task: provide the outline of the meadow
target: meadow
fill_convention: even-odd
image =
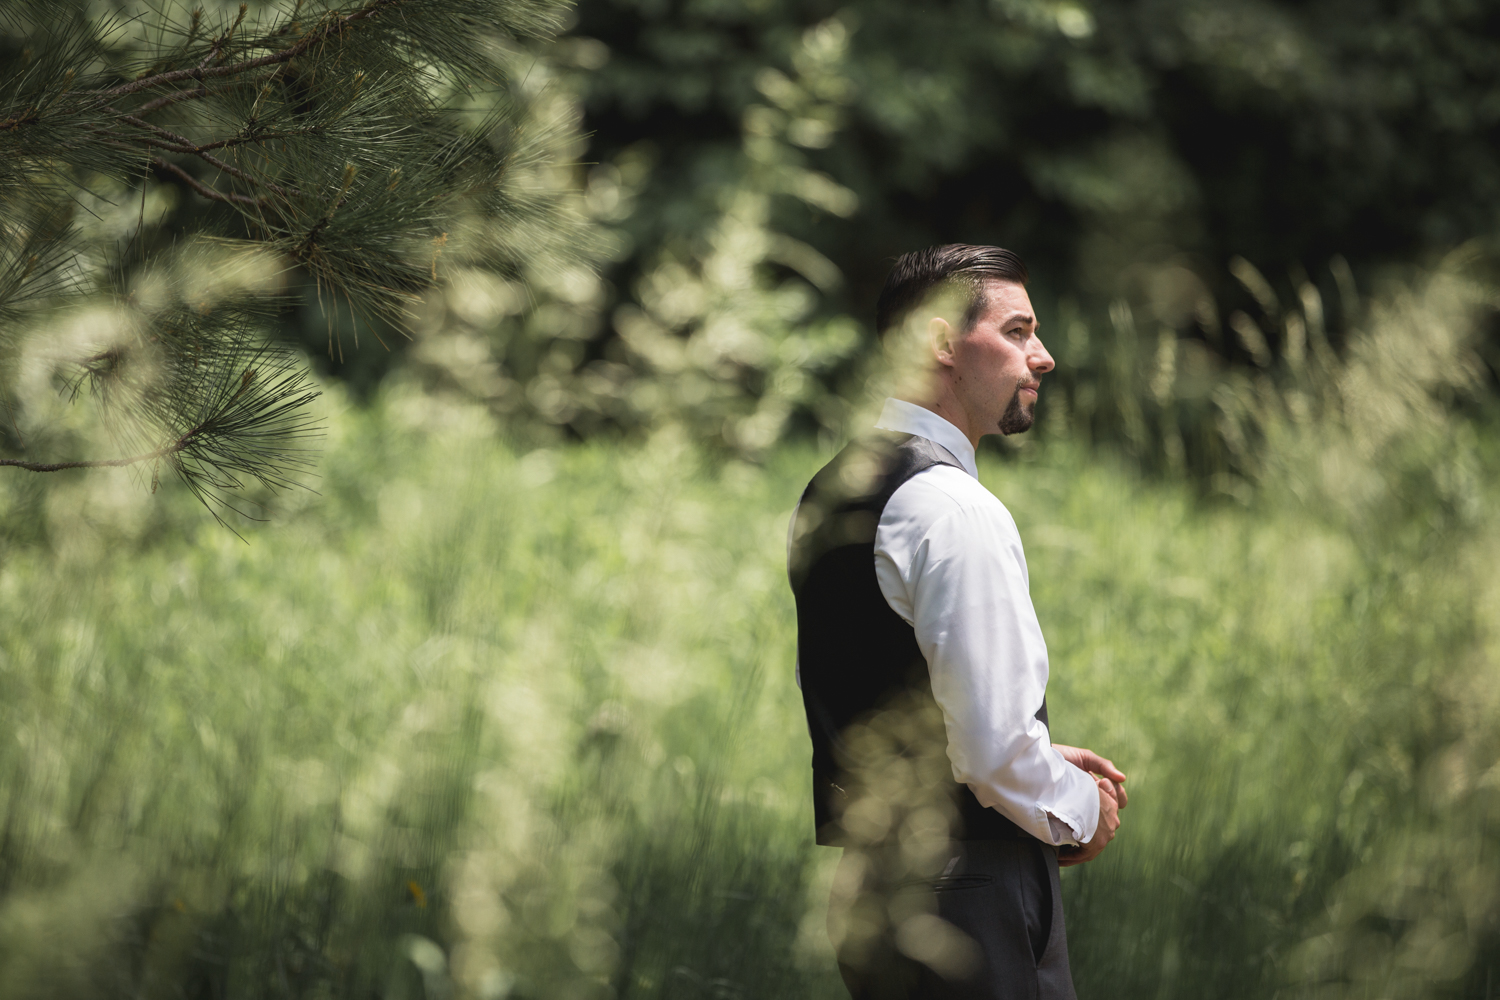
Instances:
[[[792,675],[794,626],[784,567],[787,515],[831,447],[789,443],[755,465],[709,453],[671,425],[643,439],[537,448],[510,440],[482,409],[420,392],[396,378],[366,407],[330,391],[317,492],[285,494],[242,540],[169,486],[154,496],[126,474],[78,476],[40,492],[18,477],[0,483],[6,533],[0,573],[0,997],[840,998],[822,921],[836,852],[811,845],[807,736]],[[1500,779],[1500,466],[1491,418],[1456,415],[1382,381],[1378,336],[1339,415],[1264,417],[1261,472],[1242,488],[1215,492],[1182,477],[1156,476],[1057,427],[1022,446],[983,454],[982,479],[1011,509],[1026,541],[1035,604],[1052,652],[1050,703],[1056,738],[1110,755],[1131,777],[1122,834],[1100,860],[1064,875],[1072,959],[1081,998],[1490,997],[1500,960],[1500,860],[1494,823]]]

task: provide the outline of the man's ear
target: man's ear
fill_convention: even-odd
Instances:
[[[956,361],[955,354],[955,333],[951,324],[941,317],[933,317],[928,324],[928,340],[934,358],[939,365],[946,367],[953,367]]]

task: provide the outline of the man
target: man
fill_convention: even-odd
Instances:
[[[922,997],[1072,999],[1057,868],[1097,858],[1118,829],[1125,775],[1092,751],[1051,744],[1045,700],[1048,655],[1029,595],[1028,574],[1019,534],[1007,510],[977,479],[976,446],[984,435],[1021,433],[1031,426],[1042,376],[1055,366],[1039,338],[1022,262],[1008,250],[952,244],[908,254],[896,261],[877,304],[877,327],[883,338],[905,330],[920,339],[923,377],[904,399],[888,399],[873,436],[853,442],[809,483],[793,519],[789,563],[798,616],[798,673],[814,747],[815,809],[819,844],[845,847],[830,907],[830,929],[846,984],[855,1000]]]

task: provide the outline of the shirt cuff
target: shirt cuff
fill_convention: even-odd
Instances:
[[[1059,813],[1045,808],[1040,810],[1046,817],[1054,845],[1073,844],[1084,845],[1093,837],[1099,820],[1098,792],[1091,778],[1088,782],[1088,788],[1095,794],[1085,801],[1076,802],[1070,801],[1056,803]],[[1074,806],[1081,807],[1081,815],[1074,811]]]
[[[1056,846],[1079,843],[1078,834],[1069,824],[1050,813],[1046,813],[1052,839],[1052,843]]]

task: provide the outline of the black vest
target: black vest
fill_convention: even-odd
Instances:
[[[849,445],[815,476],[802,495],[794,528],[790,570],[797,611],[800,682],[813,746],[814,798],[818,844],[837,846],[843,842],[838,819],[842,812],[845,783],[841,779],[842,737],[849,727],[899,700],[913,698],[932,703],[930,675],[913,630],[885,601],[875,571],[874,545],[877,526],[885,505],[900,486],[923,470],[938,465],[963,466],[950,452],[928,439],[902,434],[879,433]],[[1030,836],[999,813],[981,805],[967,785],[950,781],[959,824],[952,834],[962,840],[1013,839]],[[1045,701],[1035,715],[1047,723]]]

